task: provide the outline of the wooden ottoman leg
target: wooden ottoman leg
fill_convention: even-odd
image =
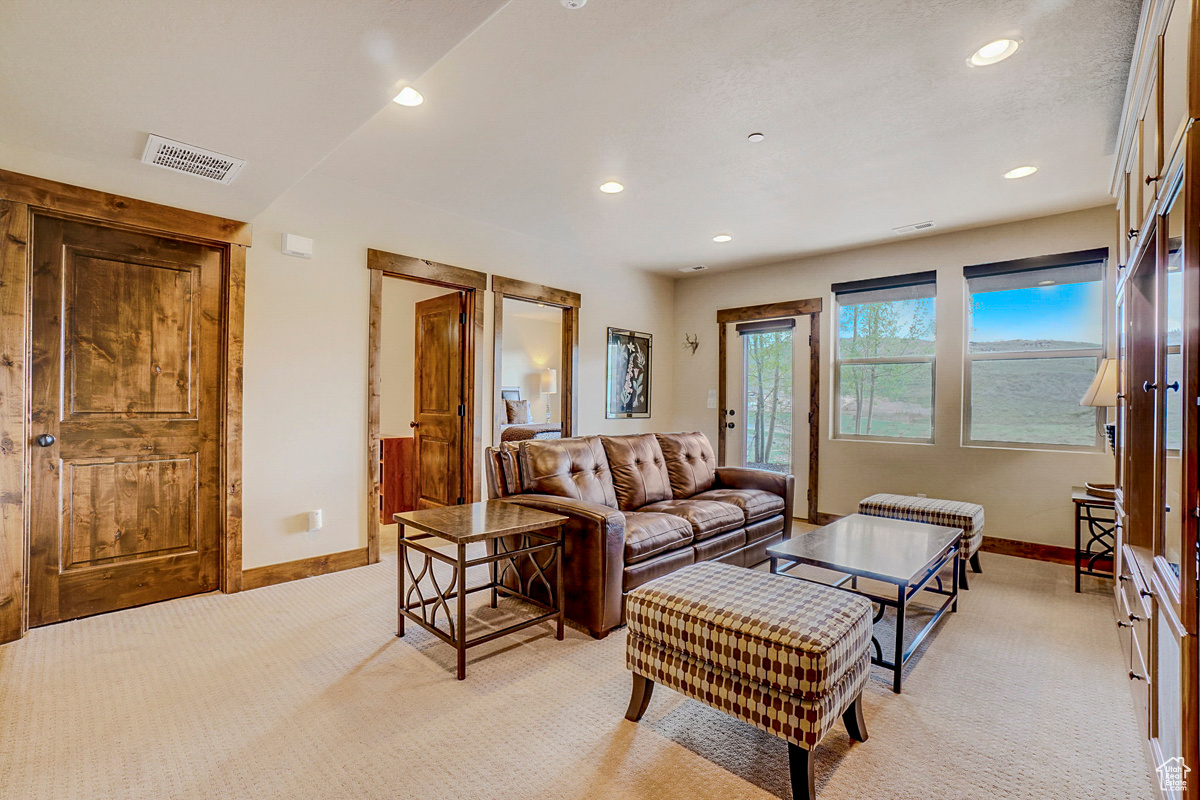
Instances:
[[[810,751],[790,742],[788,744],[790,777],[792,786],[792,794],[793,800],[815,800],[815,786],[814,761],[811,757]]]
[[[969,590],[967,563],[966,559],[955,559],[956,563],[958,564],[960,589]]]
[[[632,693],[625,717],[628,720],[636,722],[640,720],[646,711],[651,698],[654,686],[654,682],[639,674],[633,673]]]
[[[842,719],[847,731],[852,739],[859,742],[867,742],[868,736],[862,710],[862,697],[861,692],[852,702],[850,706],[843,712]]]
[[[978,552],[977,552],[969,557],[971,568],[974,573],[981,574],[982,570]]]

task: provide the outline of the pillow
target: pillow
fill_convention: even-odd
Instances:
[[[507,411],[507,416],[509,424],[532,424],[532,415],[528,400],[505,400]]]

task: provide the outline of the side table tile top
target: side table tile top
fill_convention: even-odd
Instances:
[[[562,573],[562,527],[567,517],[494,500],[484,502],[399,513],[393,516],[399,525],[398,544],[398,636],[403,636],[407,618],[457,650],[457,679],[466,679],[466,649],[545,621],[556,621],[556,639],[563,640],[564,616]],[[467,636],[466,595],[485,590],[491,590],[491,607],[496,608],[498,595],[513,596],[542,609],[544,614],[472,638]],[[456,546],[453,556],[407,536],[409,528],[438,537]],[[490,577],[484,584],[468,588],[466,582],[468,568],[487,565]],[[451,578],[442,585],[434,575],[434,560],[451,566]],[[487,541],[487,556],[467,559],[467,544]],[[530,597],[535,582],[544,587],[549,603]],[[511,569],[518,589],[504,582]],[[517,564],[526,559],[526,577]],[[553,578],[546,573],[553,567]],[[439,625],[439,614],[445,618]]]

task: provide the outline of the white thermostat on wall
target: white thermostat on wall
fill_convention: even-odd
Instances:
[[[296,257],[307,258],[312,258],[313,250],[313,240],[293,234],[284,233],[282,236],[282,250],[283,254]]]

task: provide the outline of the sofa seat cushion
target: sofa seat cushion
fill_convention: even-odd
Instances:
[[[695,495],[694,500],[709,500],[736,506],[743,512],[745,524],[752,523],[783,511],[785,504],[784,498],[767,491],[751,489],[714,489]]]
[[[628,512],[624,514],[626,526],[625,549],[625,563],[631,564],[643,561],[663,552],[676,549],[690,544],[693,538],[692,529],[687,521],[677,516],[661,513]]]
[[[636,511],[649,504],[672,499],[672,493],[664,457],[654,433],[620,436],[600,436],[608,461],[619,509],[623,511]]]
[[[738,506],[720,502],[691,499],[685,500],[669,500],[644,506],[640,511],[666,513],[683,518],[691,525],[695,540],[699,541],[724,532],[740,527],[744,524],[744,514]]]
[[[626,617],[630,635],[672,651],[699,657],[721,670],[767,688],[813,700],[828,694],[869,652],[872,630],[872,605],[865,597],[824,585],[725,564],[706,562],[688,566],[646,584],[626,595]]]

